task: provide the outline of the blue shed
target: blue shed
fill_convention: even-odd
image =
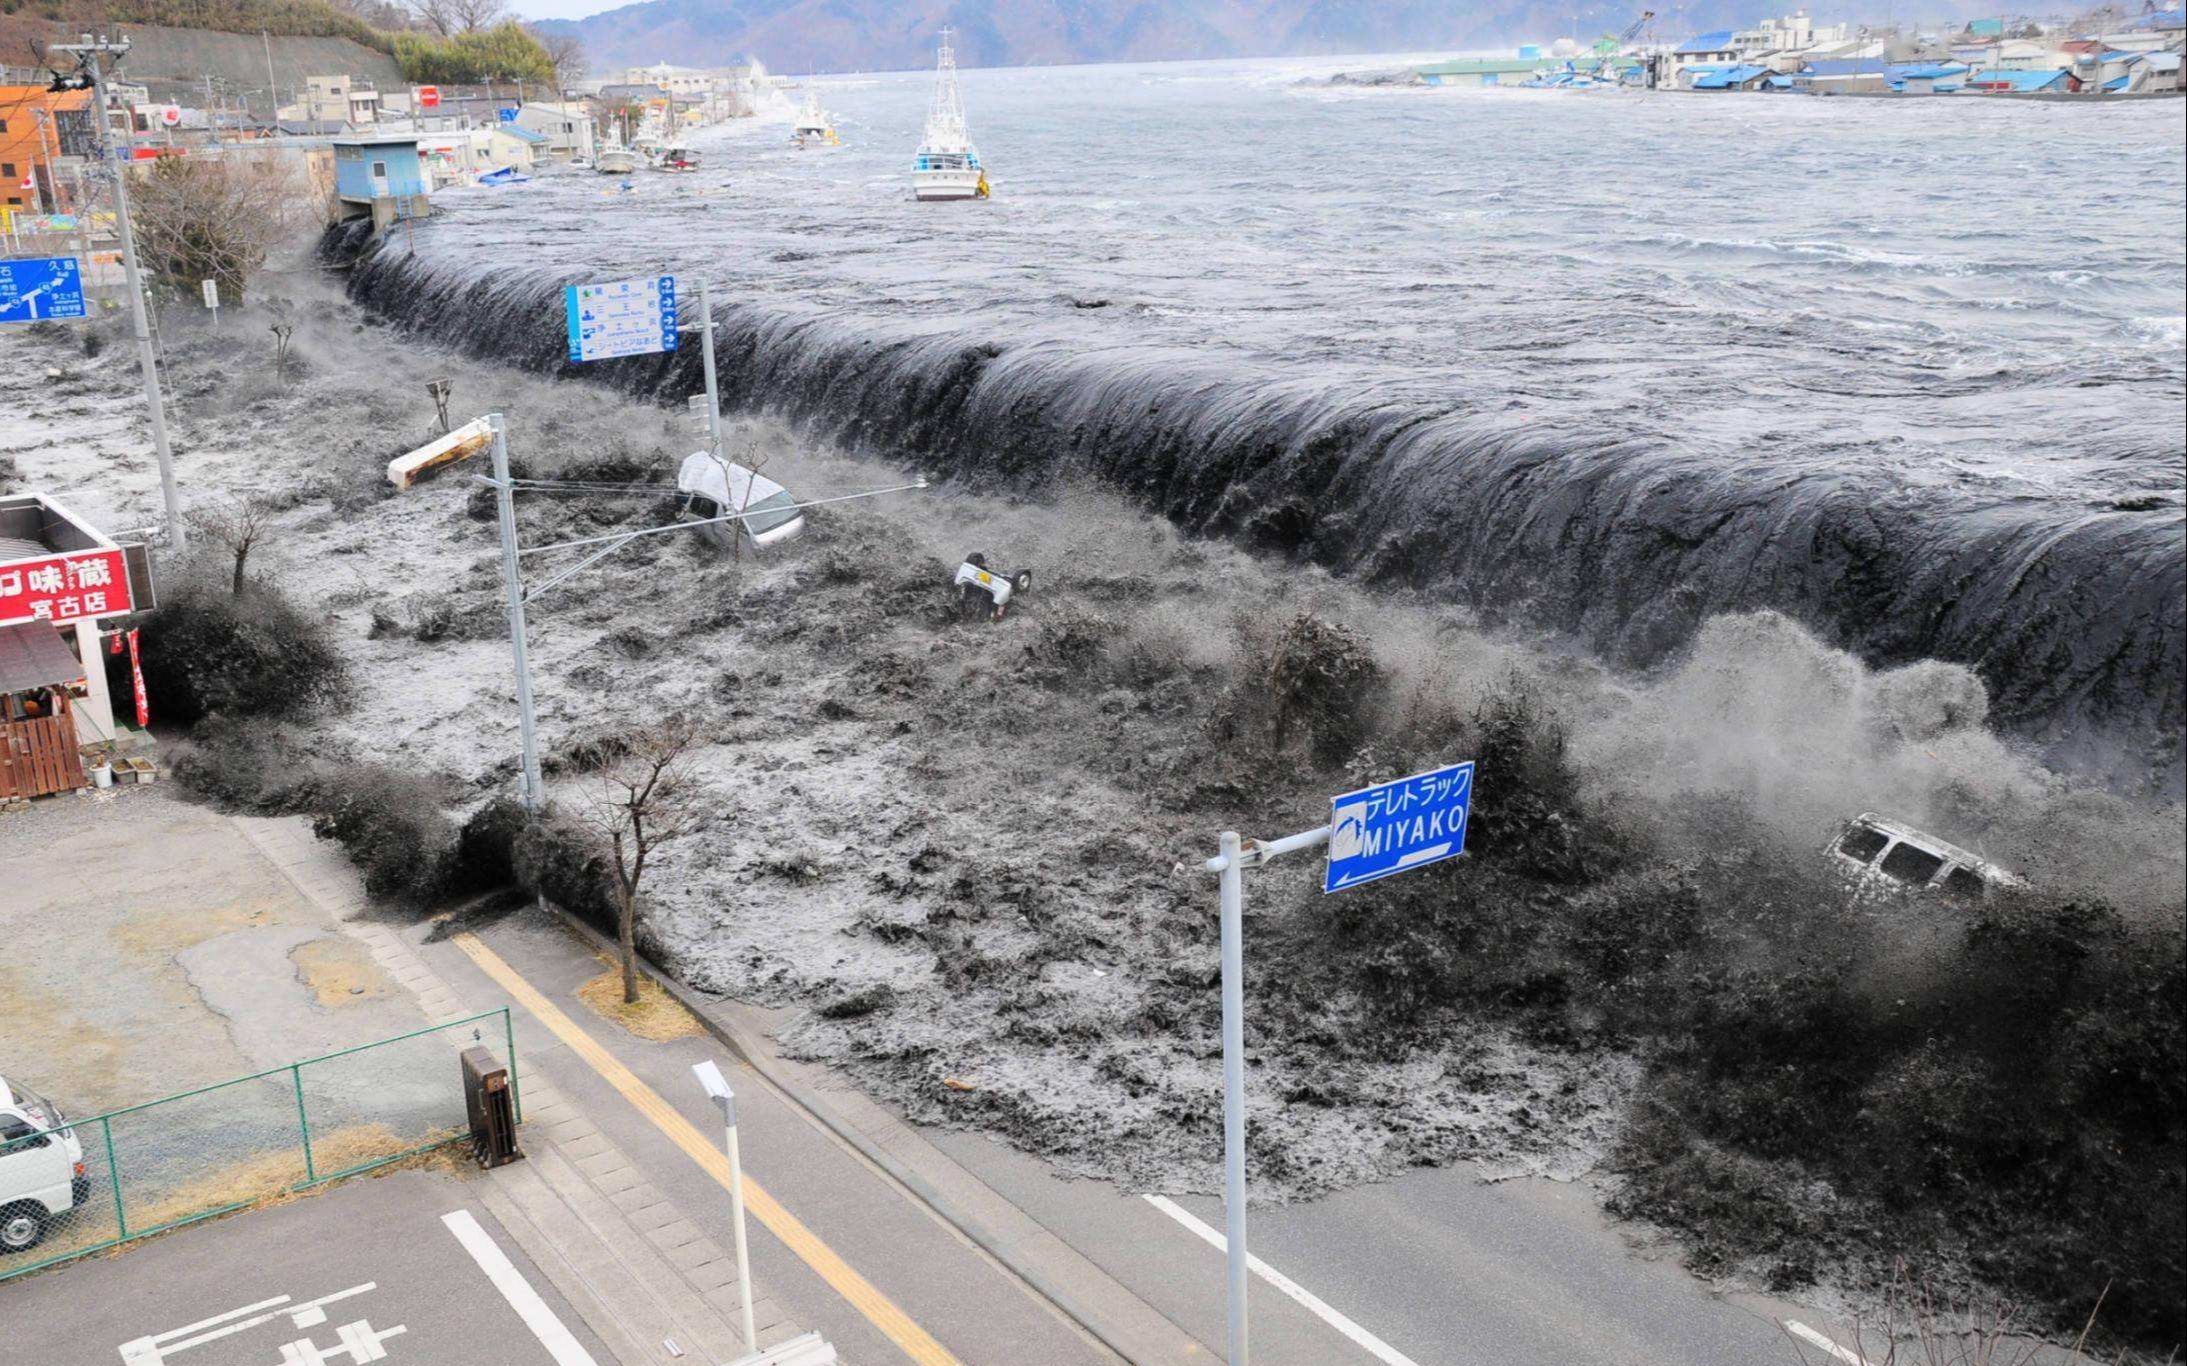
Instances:
[[[417,136],[379,135],[333,138],[336,192],[341,199],[369,204],[375,199],[421,197],[427,189]]]
[[[340,136],[332,139],[336,198],[345,218],[372,217],[376,231],[383,231],[400,219],[426,217],[430,211],[425,170],[416,135],[383,135]]]

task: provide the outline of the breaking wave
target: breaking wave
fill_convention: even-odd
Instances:
[[[2177,121],[2126,108],[2104,121],[2029,119],[2025,108],[1975,101],[1911,114],[1868,101],[1296,100],[1251,78],[1131,81],[1091,72],[980,73],[971,89],[999,196],[969,213],[905,202],[900,149],[915,140],[925,83],[898,77],[828,95],[852,135],[822,157],[792,152],[767,128],[721,129],[699,177],[640,177],[626,192],[587,175],[442,196],[446,212],[373,244],[350,242],[352,294],[422,335],[549,372],[565,372],[561,286],[672,267],[711,278],[725,400],[857,451],[884,453],[979,487],[1032,488],[1061,471],[1087,469],[1189,532],[1466,604],[1486,618],[1569,632],[1622,667],[1669,663],[1713,614],[1773,608],[1880,669],[1936,658],[1972,668],[1991,694],[1995,724],[2123,787],[2181,790],[2187,657],[2187,546],[2180,461],[2187,364],[2178,347]],[[2123,142],[2152,154],[2159,184],[2130,212],[2075,175],[2029,213],[1993,212],[2033,164],[2079,166]],[[1832,155],[1758,194],[1708,171],[1752,152],[1757,117]],[[584,377],[676,401],[699,387],[698,357],[690,349],[587,367]],[[1147,157],[1146,129],[1197,130]],[[1964,122],[1953,136],[1907,118]]]

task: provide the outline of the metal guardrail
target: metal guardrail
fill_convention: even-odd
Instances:
[[[482,1037],[481,1024],[494,1023],[510,1070],[513,1109],[521,1122],[521,1096],[516,1093],[513,1024],[508,1007],[469,1017],[58,1125],[0,1142],[0,1232],[24,1230],[24,1217],[37,1221],[36,1244],[12,1252],[0,1244],[0,1281],[417,1156],[469,1136],[459,1051]],[[47,1176],[67,1183],[72,1203],[58,1213],[46,1207],[55,1188]],[[10,1160],[37,1154],[52,1159],[50,1173],[45,1163]],[[15,1188],[35,1178],[46,1193]]]

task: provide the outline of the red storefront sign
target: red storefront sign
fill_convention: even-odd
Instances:
[[[61,622],[126,614],[133,609],[124,554],[119,548],[67,552],[46,557],[0,562],[0,626],[38,620]]]

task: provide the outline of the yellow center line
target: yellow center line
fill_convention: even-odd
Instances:
[[[724,1152],[473,934],[465,932],[450,938],[520,1005],[542,1023],[725,1189],[730,1185],[730,1169]],[[745,1205],[761,1223],[915,1362],[925,1366],[961,1366],[957,1359],[745,1173],[743,1183]]]

